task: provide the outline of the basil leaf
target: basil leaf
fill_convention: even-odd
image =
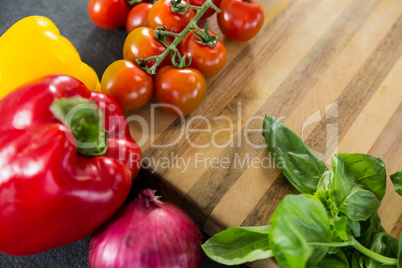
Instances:
[[[306,194],[300,195],[288,195],[280,202],[273,215],[271,220],[272,228],[269,236],[271,248],[277,261],[281,267],[307,267],[312,267],[321,261],[327,253],[329,248],[328,246],[322,246],[314,245],[314,243],[330,243],[330,223],[328,215],[322,203],[313,196]]]
[[[362,221],[366,220],[377,211],[380,205],[380,201],[374,191],[378,189],[371,185],[370,177],[384,182],[383,187],[385,193],[385,169],[381,160],[365,155],[357,154],[338,154],[333,157],[332,161],[334,172],[328,171],[323,174],[317,186],[317,190],[316,194],[327,209],[333,218],[340,211],[346,215],[353,221]],[[373,164],[378,162],[378,160],[382,163],[379,167]],[[380,180],[375,176],[380,173]],[[369,174],[370,169],[375,170]]]
[[[348,260],[345,255],[343,251],[339,250],[334,254],[327,254],[321,262],[317,264],[316,268],[349,268],[350,266]]]
[[[368,155],[360,154],[351,154],[344,153],[340,154],[336,154],[333,156],[331,161],[334,172],[334,197],[339,207],[355,186],[357,185],[364,189],[372,192],[375,194],[379,201],[381,201],[385,193],[386,187],[386,173],[384,164],[382,160]]]
[[[332,240],[334,241],[338,241],[339,239],[342,241],[346,241],[347,239],[347,231],[348,223],[349,221],[347,217],[343,216],[336,216],[334,219],[334,225],[332,229],[331,227],[331,231],[333,232],[332,236]]]
[[[377,211],[381,203],[373,192],[364,189],[359,186],[354,186],[349,194],[343,201],[339,208],[339,210],[347,216],[347,217],[353,221],[362,221],[366,220]]]
[[[334,179],[334,172],[332,171],[328,171],[324,172],[317,186],[317,190],[315,194],[323,204],[326,208],[330,215],[333,217],[337,215],[339,211],[333,195],[333,191],[334,185],[333,187]]]
[[[402,196],[402,170],[395,173],[390,176],[392,182],[394,186],[395,191],[400,195]]]
[[[355,221],[350,221],[349,220],[348,225],[354,237],[360,237],[361,235],[361,226],[359,222]]]
[[[328,170],[324,172],[320,179],[318,184],[317,185],[317,190],[326,191],[330,191],[333,189],[334,177],[334,172],[329,170]]]
[[[363,246],[368,247],[370,246],[372,236],[376,233],[381,232],[385,232],[385,229],[382,227],[381,220],[379,217],[377,211],[375,214],[371,216],[368,220],[359,222],[360,224],[361,234],[357,239]],[[357,237],[356,234],[355,237]]]
[[[231,227],[215,235],[206,241],[202,246],[202,248],[207,256],[216,262],[227,265],[235,265],[267,258],[274,256],[269,245],[269,232],[272,226],[268,225],[269,226],[253,227]]]
[[[263,124],[263,134],[268,150],[274,158],[280,169],[292,185],[301,193],[307,193],[312,194],[316,191],[317,185],[323,173],[328,170],[326,166],[302,140],[293,132],[281,123],[267,115],[266,114]]]
[[[364,256],[360,253],[361,252],[355,251],[352,257],[351,262],[351,268],[367,268],[364,265]]]
[[[387,257],[396,258],[398,254],[398,240],[389,235],[388,233],[384,232],[374,233],[369,249],[372,251]],[[396,266],[387,265],[381,264],[383,263],[378,262],[367,256],[365,256],[364,259],[364,263],[366,268],[373,268],[382,267],[393,268]]]

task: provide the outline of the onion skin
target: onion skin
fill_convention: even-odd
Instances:
[[[89,267],[94,268],[128,268],[159,268],[163,267],[170,268],[178,267],[183,268],[187,267],[192,268],[199,267],[204,258],[204,254],[201,248],[203,241],[202,234],[196,225],[192,220],[183,210],[176,206],[167,202],[160,202],[154,195],[155,191],[145,188],[133,202],[119,210],[108,223],[95,233],[91,239],[89,251]]]

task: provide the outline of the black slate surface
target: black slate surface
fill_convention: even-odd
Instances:
[[[113,30],[104,30],[97,27],[90,21],[87,11],[88,0],[0,0],[0,36],[13,24],[26,16],[37,15],[45,16],[52,20],[60,30],[61,34],[71,41],[80,54],[83,61],[93,67],[100,78],[108,65],[114,61],[122,58],[122,48],[126,34],[125,29]],[[72,267],[83,268],[88,268],[88,249],[90,237],[86,237],[78,242],[46,252],[32,256],[20,257],[8,256],[0,253],[0,268],[48,268],[53,267],[68,268]],[[202,268],[217,268],[230,267],[215,263],[207,258],[201,265]],[[231,267],[248,267],[244,265]],[[26,48],[29,49],[29,43]]]

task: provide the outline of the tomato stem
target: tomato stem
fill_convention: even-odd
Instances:
[[[199,26],[195,24],[194,26],[194,30],[195,28],[198,32],[202,33],[203,32]]]
[[[209,8],[213,8],[215,10],[219,13],[220,9],[212,3],[212,0],[206,0],[201,7],[195,7],[188,4],[183,5],[180,0],[171,0],[172,11],[180,13],[177,9],[183,10],[188,8],[187,13],[190,8],[195,9],[197,12],[195,16],[186,27],[183,31],[177,34],[170,31],[166,31],[164,27],[157,27],[155,30],[155,38],[156,38],[166,45],[165,51],[158,56],[155,56],[144,59],[138,59],[136,62],[138,66],[150,74],[155,74],[157,68],[166,56],[167,57],[173,50],[174,54],[172,56],[172,64],[177,68],[182,68],[188,66],[191,62],[191,54],[188,65],[184,63],[186,57],[181,56],[177,49],[177,46],[190,31],[194,29],[198,31],[203,35],[203,31],[197,26],[197,23],[203,15]],[[145,63],[151,59],[156,59],[156,60],[152,67],[148,68]],[[173,36],[174,40],[171,44],[167,44],[165,40],[168,36]],[[177,56],[179,63],[174,62]],[[205,27],[208,32],[208,27],[206,23]],[[218,42],[214,42],[215,44]],[[138,64],[139,62],[142,64]]]
[[[200,10],[202,8],[198,6],[188,5],[189,8],[196,10]]]

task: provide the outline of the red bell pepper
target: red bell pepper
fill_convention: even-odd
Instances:
[[[132,139],[122,110],[113,99],[99,92],[91,92],[79,81],[73,77],[62,75],[55,75],[41,78],[12,92],[0,101],[0,252],[12,255],[25,255],[34,254],[60,246],[74,242],[90,234],[109,218],[122,204],[129,193],[132,181],[139,171],[141,158],[141,152],[136,142]]]

